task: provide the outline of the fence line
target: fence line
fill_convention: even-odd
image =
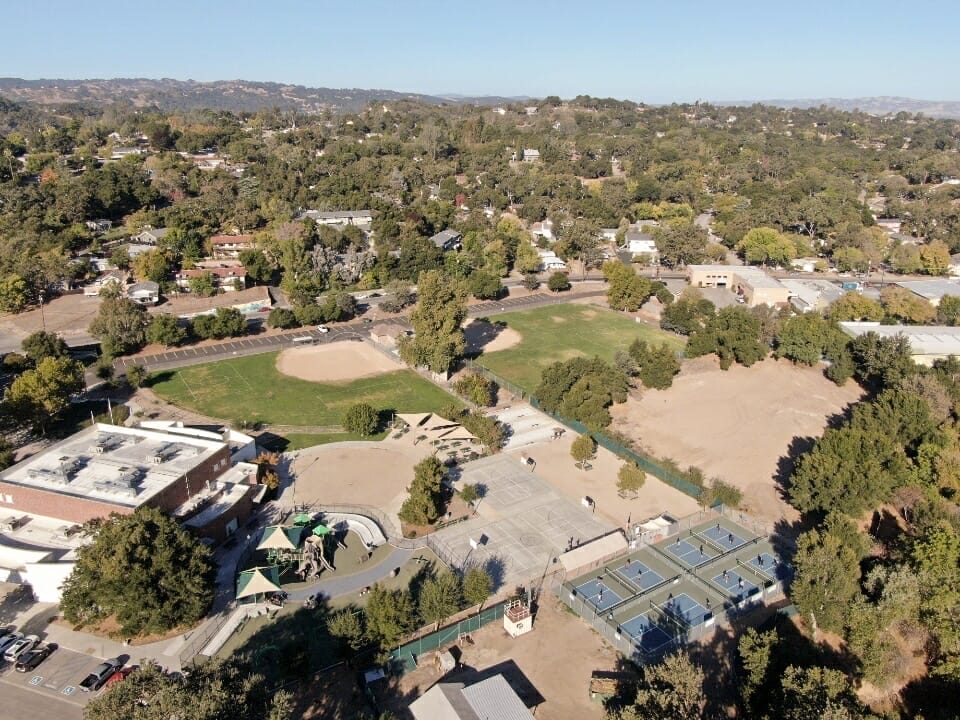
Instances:
[[[479,374],[494,382],[498,385],[512,394],[517,398],[522,399],[527,396],[527,392],[518,385],[501,377],[492,371],[470,358],[463,358],[463,366]]]
[[[503,617],[506,600],[495,605],[484,609],[478,614],[469,616],[457,622],[404,644],[391,653],[390,659],[404,673],[414,669],[419,663],[418,659],[423,653],[437,650],[441,647],[457,642],[465,633],[474,632],[486,625]]]
[[[529,395],[529,402],[536,409],[581,434],[589,434],[593,436],[597,443],[622,458],[635,462],[641,469],[652,474],[671,486],[695,499],[699,499],[704,489],[630,449],[601,432],[591,430],[581,423],[564,417],[544,409],[534,395]]]

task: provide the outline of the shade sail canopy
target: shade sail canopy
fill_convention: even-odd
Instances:
[[[330,528],[323,524],[319,524],[313,528],[313,535],[320,536],[326,535],[332,532]]]
[[[279,572],[276,566],[261,568],[254,568],[240,573],[238,577],[236,598],[241,599],[258,595],[280,591]]]
[[[256,549],[291,550],[296,550],[300,543],[304,529],[303,527],[293,527],[269,526],[264,529],[263,534],[259,543]]]

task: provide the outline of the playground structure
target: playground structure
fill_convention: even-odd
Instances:
[[[303,580],[315,577],[319,577],[323,570],[335,572],[336,568],[327,560],[324,552],[325,538],[332,535],[331,530],[322,524],[314,527],[314,534],[306,538],[304,546],[300,556],[297,574]],[[346,547],[341,541],[337,540],[337,546]]]

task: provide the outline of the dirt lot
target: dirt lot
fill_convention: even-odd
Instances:
[[[570,454],[570,447],[578,435],[568,430],[561,438],[511,452],[528,456],[536,462],[535,472],[571,501],[579,504],[585,495],[594,500],[594,512],[616,525],[625,525],[629,516],[633,522],[667,512],[676,517],[682,517],[697,511],[699,507],[695,500],[649,474],[636,498],[621,498],[616,487],[617,474],[624,461],[605,448],[599,448],[589,470],[577,469]]]
[[[716,360],[711,357],[684,362],[682,371],[668,391],[647,390],[640,400],[631,399],[613,408],[614,428],[639,442],[657,456],[672,458],[683,467],[693,465],[701,468],[707,475],[719,477],[743,489],[745,509],[753,515],[768,521],[784,518],[795,520],[798,514],[780,496],[776,480],[779,462],[794,438],[820,437],[830,416],[839,413],[862,397],[862,390],[852,381],[840,389],[823,376],[821,368],[806,368],[771,359],[748,368],[735,365],[728,371],[720,370]]]
[[[460,661],[467,668],[453,672],[442,680],[452,682],[470,682],[471,675],[501,664],[505,675],[522,698],[539,695],[544,699],[536,711],[537,720],[599,719],[603,717],[602,704],[590,702],[588,690],[591,674],[595,670],[614,670],[618,656],[599,636],[575,615],[565,611],[548,591],[541,596],[542,605],[535,619],[533,632],[515,639],[507,635],[499,621],[490,624],[472,636],[475,644],[462,647]],[[436,669],[427,663],[422,663],[421,667],[403,677],[399,684],[399,694],[403,699],[398,708],[390,708],[402,716],[402,709],[441,679]]]
[[[414,446],[406,440],[398,441],[388,439],[377,443],[337,444],[312,448],[300,452],[294,461],[291,469],[297,476],[295,491],[292,496],[296,503],[358,504],[378,507],[390,516],[396,527],[400,528],[399,519],[396,515],[407,496],[406,489],[413,480],[413,465],[430,454],[433,448],[426,444]]]
[[[276,364],[277,369],[280,373],[312,382],[336,382],[369,377],[401,369],[402,365],[364,343],[354,342],[343,342],[326,345],[316,345],[285,350],[279,354]]]

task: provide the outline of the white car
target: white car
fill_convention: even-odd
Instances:
[[[329,329],[326,325],[321,325],[317,327],[317,331],[323,334],[329,333]]]
[[[31,650],[40,642],[40,638],[35,635],[30,635],[20,639],[8,647],[3,656],[5,660],[12,663],[17,661],[21,655]]]
[[[4,652],[9,648],[24,638],[23,634],[19,632],[11,632],[0,637],[0,653]]]

